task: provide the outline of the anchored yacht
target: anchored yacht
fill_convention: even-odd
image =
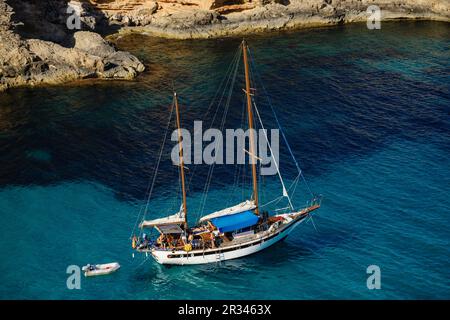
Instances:
[[[211,263],[243,257],[263,250],[285,238],[301,223],[311,216],[312,212],[320,207],[321,197],[314,195],[311,191],[311,198],[303,208],[294,208],[290,197],[280,172],[278,164],[274,157],[275,164],[282,188],[282,193],[280,197],[287,200],[288,206],[274,210],[275,214],[269,214],[259,202],[259,196],[258,172],[255,139],[251,133],[249,139],[249,156],[255,158],[250,163],[253,190],[251,198],[233,206],[202,216],[195,226],[189,227],[188,222],[188,213],[184,157],[181,132],[179,107],[177,94],[173,93],[173,106],[175,110],[178,133],[179,151],[179,171],[182,200],[179,211],[172,215],[152,220],[144,220],[149,207],[150,195],[144,212],[144,217],[139,226],[140,234],[132,236],[132,248],[139,252],[149,254],[159,263],[164,264],[185,265]],[[249,63],[249,50],[247,44],[243,40],[238,51],[239,55],[236,63],[238,64],[242,53],[244,66],[246,111],[247,116],[248,128],[253,129],[255,120],[254,112],[263,128],[260,115],[253,98],[255,89],[251,87],[251,79]],[[298,182],[300,178],[304,178],[286,139],[285,141],[298,169],[298,175],[294,181]],[[148,236],[142,231],[149,228],[155,229],[159,235],[156,239]],[[152,182],[150,193],[154,186],[157,169]],[[266,135],[267,143],[272,154],[272,150]]]

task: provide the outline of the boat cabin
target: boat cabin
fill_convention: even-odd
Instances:
[[[206,220],[201,221],[197,227],[189,228],[184,232],[184,223],[173,223],[155,224],[147,221],[142,227],[153,227],[158,231],[159,235],[155,241],[150,240],[146,236],[138,240],[137,247],[143,250],[150,249],[151,247],[163,250],[183,250],[188,251],[193,250],[215,248],[219,247],[236,239],[240,239],[255,234],[255,231],[260,230],[262,219],[250,210],[219,216]]]

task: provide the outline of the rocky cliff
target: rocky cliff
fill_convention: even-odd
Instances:
[[[60,16],[56,13],[52,22],[50,12],[47,12],[49,18],[41,21],[40,10],[33,6],[33,1],[23,2],[12,1],[20,10],[19,17],[26,18],[28,13],[35,18],[22,21],[16,17],[14,9],[4,0],[0,0],[0,92],[7,88],[27,85],[32,86],[42,84],[56,84],[86,78],[131,79],[144,70],[143,64],[135,57],[127,52],[117,51],[98,34],[90,31],[67,32],[56,20]],[[41,9],[46,7],[41,5]]]
[[[366,11],[369,6],[374,4],[381,8],[381,20],[409,18],[450,21],[450,0],[161,0],[155,1],[143,0],[0,0],[0,91],[10,87],[26,85],[53,84],[86,78],[129,79],[145,69],[136,57],[128,53],[118,51],[98,34],[121,32],[145,32],[159,36],[184,39],[217,37],[263,31],[338,24],[359,21],[366,21],[368,16]]]
[[[160,0],[156,2],[145,0],[92,0],[86,2],[94,11],[101,12],[105,21],[109,24],[114,24],[122,26],[121,31],[140,31],[149,32],[155,35],[173,38],[204,38],[243,34],[251,32],[337,24],[367,20],[368,15],[366,11],[369,6],[375,4],[381,8],[381,20],[398,19],[420,19],[450,21],[450,0],[444,0]]]

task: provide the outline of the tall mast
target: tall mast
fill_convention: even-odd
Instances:
[[[245,81],[246,89],[245,91],[247,99],[248,122],[250,134],[249,141],[250,139],[250,157],[255,157],[251,161],[253,184],[253,196],[256,208],[255,209],[255,213],[259,216],[258,197],[258,187],[257,183],[256,158],[255,145],[253,133],[253,125],[252,102],[250,89],[249,67],[248,63],[247,50],[247,46],[245,40],[243,40],[242,45],[244,66],[245,68]]]
[[[182,140],[180,121],[179,110],[177,95],[175,91],[174,93],[174,97],[176,113],[176,118],[178,131],[178,135],[179,153],[180,163],[179,163],[181,179],[183,204],[184,216],[185,221],[184,225],[186,231],[188,226],[187,223],[187,214],[186,197],[185,180],[184,169],[183,152],[183,148],[181,140]]]

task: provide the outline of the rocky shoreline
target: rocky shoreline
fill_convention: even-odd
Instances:
[[[82,1],[56,0],[43,1],[33,0],[0,0],[0,91],[19,86],[34,86],[44,84],[58,84],[86,78],[113,79],[131,79],[144,70],[144,65],[132,54],[115,49],[113,44],[104,39],[100,34],[120,35],[137,32],[162,37],[180,39],[194,39],[244,35],[250,33],[334,25],[355,22],[366,22],[368,14],[365,12],[370,5],[374,4],[381,8],[381,20],[410,19],[436,20],[450,22],[450,1],[444,0],[244,0],[163,0],[158,2],[143,0],[86,0]],[[67,20],[75,13],[80,25],[74,30],[68,29]]]
[[[183,11],[164,14],[155,14],[151,22],[143,26],[124,26],[119,30],[120,34],[138,32],[166,38],[181,39],[200,39],[233,36],[239,36],[252,33],[326,26],[357,22],[366,22],[368,15],[366,11],[371,4],[377,4],[382,11],[381,21],[397,20],[401,19],[430,20],[450,22],[450,1],[417,1],[413,0],[393,1],[351,0],[347,1],[335,0],[292,0],[286,4],[270,1],[264,5],[256,6],[252,9],[221,15],[214,11],[198,10]]]
[[[14,12],[12,7],[7,4],[4,0],[0,0],[0,92],[12,87],[60,84],[85,78],[116,79],[132,79],[140,72],[144,71],[145,67],[137,58],[128,52],[118,51],[98,34],[90,31],[78,31],[60,38],[62,44],[40,39],[22,37],[16,30],[15,26],[20,23],[12,19]]]

